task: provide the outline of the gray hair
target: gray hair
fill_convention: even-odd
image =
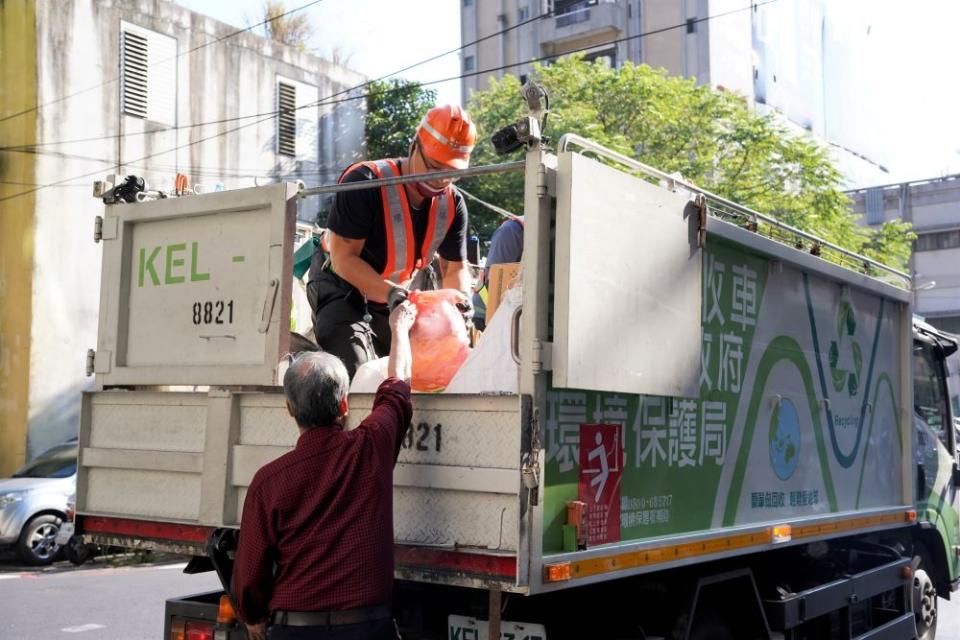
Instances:
[[[294,418],[299,426],[307,428],[337,425],[340,415],[340,406],[349,389],[349,378],[346,368],[339,358],[327,352],[302,352],[291,363],[284,376],[283,382],[284,392]]]

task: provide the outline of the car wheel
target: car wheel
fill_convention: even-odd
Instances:
[[[17,544],[17,551],[24,563],[34,566],[50,565],[56,558],[60,549],[55,540],[62,522],[61,518],[50,514],[38,516],[30,520],[23,529]]]

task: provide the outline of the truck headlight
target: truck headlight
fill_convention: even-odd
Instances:
[[[13,493],[0,494],[0,508],[3,508],[15,503],[22,501],[24,497],[24,492],[15,492]]]

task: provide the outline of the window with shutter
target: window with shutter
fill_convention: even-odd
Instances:
[[[176,121],[176,72],[177,42],[176,38],[140,27],[131,23],[121,22],[120,67],[121,112],[126,115],[167,125],[174,125]]]
[[[282,82],[277,83],[277,108],[279,112],[277,119],[277,152],[283,155],[296,156],[296,140],[297,136],[296,125],[296,86]]]
[[[128,31],[122,31],[121,60],[121,79],[122,109],[124,114],[140,118],[147,119],[148,60],[147,53],[147,39],[142,35]]]

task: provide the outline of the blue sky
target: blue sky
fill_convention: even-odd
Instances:
[[[323,58],[332,59],[334,50],[338,50],[347,67],[373,78],[377,78],[460,46],[460,3],[456,0],[323,0],[303,11],[311,18],[315,33],[308,47]],[[262,0],[175,0],[178,4],[241,28],[262,21]],[[403,73],[402,77],[426,83],[459,75],[460,59],[458,52]],[[458,80],[430,86],[438,91],[438,102],[460,103],[460,85]],[[287,10],[308,4],[310,0],[285,0]]]

